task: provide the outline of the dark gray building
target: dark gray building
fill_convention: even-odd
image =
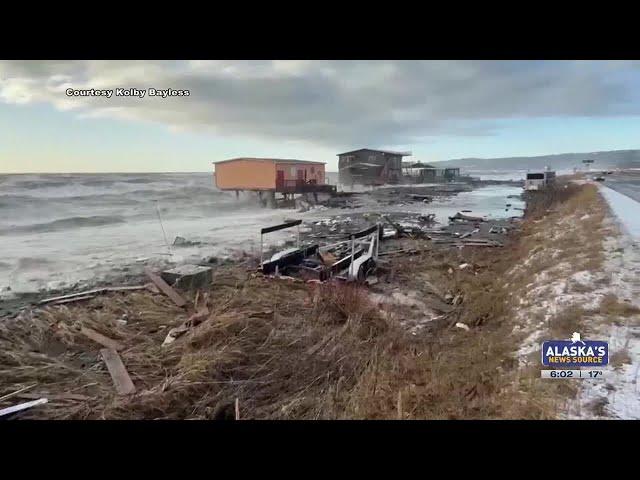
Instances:
[[[366,149],[366,148],[338,154],[339,160],[338,164],[339,170],[339,183],[347,184],[379,185],[389,183],[398,183],[402,181],[402,158],[406,156],[410,156],[412,152],[398,152],[382,150]]]
[[[438,168],[434,166],[420,162],[405,163],[403,165],[404,173],[403,180],[409,183],[432,183],[449,182],[454,181],[460,177],[460,169],[456,167],[446,168]]]

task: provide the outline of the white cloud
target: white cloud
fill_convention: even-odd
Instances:
[[[165,125],[173,131],[202,130],[228,136],[247,136],[289,141],[304,141],[331,148],[410,144],[418,139],[441,134],[460,135],[490,134],[496,120],[518,117],[597,116],[640,113],[639,105],[633,101],[630,91],[638,75],[638,62],[532,61],[296,61],[16,61],[0,62],[0,100],[9,103],[47,102],[62,110],[78,110],[83,116],[119,118],[130,121],[149,121]],[[64,92],[68,88],[159,88],[190,89],[190,97],[156,98],[68,98]]]

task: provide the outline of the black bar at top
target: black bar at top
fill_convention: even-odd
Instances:
[[[294,226],[302,224],[302,220],[297,220],[295,221],[294,221],[278,225],[261,229],[261,234],[264,234],[276,231]]]

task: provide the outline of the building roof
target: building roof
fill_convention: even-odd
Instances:
[[[365,148],[355,150],[337,154],[337,156],[341,156],[344,155],[358,152],[363,151],[370,151],[379,152],[385,154],[393,155],[406,156],[411,156],[412,154],[410,151],[406,152],[401,152],[384,150]]]
[[[327,162],[312,161],[308,160],[284,159],[266,158],[244,157],[239,157],[237,158],[223,160],[212,162],[214,164],[224,163],[237,161],[244,160],[258,161],[269,162],[280,163],[301,164],[299,163],[308,164],[319,164],[323,165]]]

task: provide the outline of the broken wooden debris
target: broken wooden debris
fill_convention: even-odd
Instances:
[[[337,257],[330,252],[323,252],[319,250],[318,251],[318,255],[321,260],[324,264],[324,265],[328,267],[332,265],[337,261]]]
[[[161,278],[171,286],[185,290],[194,290],[200,288],[206,288],[211,284],[213,279],[211,267],[187,264],[161,272]]]
[[[422,215],[418,216],[418,220],[424,223],[433,223],[435,220],[435,214],[431,213],[432,214]]]
[[[432,239],[431,241],[436,244],[448,245],[461,247],[466,246],[474,246],[497,247],[501,247],[504,245],[499,242],[494,240],[472,239],[451,238],[449,239]]]
[[[294,220],[286,223],[280,224],[275,226],[263,228],[261,230],[261,234],[271,233],[272,232],[288,228],[302,224],[302,220]]]
[[[397,223],[392,221],[387,215],[382,215],[381,218],[386,221],[389,225],[395,229],[397,233],[397,236],[401,236],[405,234],[405,232],[403,228],[398,224]]]
[[[127,395],[135,392],[135,387],[119,355],[116,350],[109,348],[100,349],[100,352],[103,358],[114,383],[116,391],[119,395]]]
[[[112,339],[107,337],[96,331],[90,328],[82,326],[80,331],[83,335],[104,347],[112,349],[117,351],[123,348],[122,344]]]
[[[471,216],[460,213],[462,212],[458,212],[453,216],[449,217],[449,220],[454,221],[459,220],[463,221],[476,222],[484,222],[485,220],[484,218],[480,217]]]
[[[405,248],[403,249],[393,250],[380,252],[377,256],[384,256],[405,255],[413,255],[422,253],[422,252],[426,250],[416,249]]]
[[[159,276],[148,268],[145,268],[145,273],[152,282],[179,307],[186,305],[186,300],[181,296]]]
[[[65,401],[72,401],[85,402],[91,399],[91,397],[85,395],[69,393],[57,394],[51,394],[47,393],[47,397],[48,403],[60,402]],[[17,397],[28,399],[36,400],[42,397],[40,394],[35,394],[27,392],[16,395],[19,396]]]
[[[171,329],[165,339],[162,345],[164,346],[168,345],[172,343],[180,336],[199,324],[209,316],[209,309],[205,306],[198,312],[189,317],[184,323],[177,327]]]
[[[146,288],[145,284],[138,286],[107,287],[101,288],[54,297],[48,298],[41,301],[38,304],[42,305],[43,304],[55,302],[58,303],[62,303],[62,301],[73,299],[78,299],[78,297],[82,297],[93,298],[93,296],[104,293],[109,292],[129,291],[134,290],[141,290]]]
[[[429,195],[414,194],[410,194],[410,196],[412,199],[422,201],[426,203],[430,203],[433,199],[433,197]]]
[[[0,410],[0,417],[2,417],[20,412],[35,406],[46,404],[49,400],[46,398],[41,398],[36,400],[19,404],[9,407]]]
[[[96,295],[86,295],[84,296],[79,296],[71,298],[50,302],[53,305],[59,305],[71,303],[88,300],[92,299],[96,297]]]
[[[0,401],[3,401],[18,395],[36,386],[38,384],[33,384],[22,388],[18,390],[0,397]]]

